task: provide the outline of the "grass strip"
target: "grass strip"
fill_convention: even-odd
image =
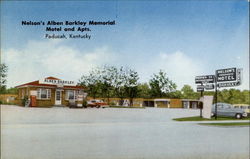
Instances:
[[[217,120],[213,117],[213,118],[210,119],[202,118],[199,116],[193,116],[191,117],[175,118],[172,120],[179,121],[216,121],[221,120],[221,121],[224,120],[250,120],[250,117],[248,117],[240,119],[236,119],[232,117],[225,117],[219,116],[218,115]]]

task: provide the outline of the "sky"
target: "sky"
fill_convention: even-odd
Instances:
[[[140,78],[140,82],[148,82],[152,75],[160,70],[164,70],[169,78],[177,84],[177,88],[180,89],[186,84],[190,85],[196,90],[195,80],[195,76],[215,74],[215,70],[234,67],[239,68],[243,68],[243,81],[241,86],[234,88],[243,89],[249,89],[249,13],[248,8],[249,2],[245,0],[240,1],[236,0],[220,1],[206,0],[200,1],[196,0],[186,1],[178,0],[160,1],[111,1],[1,1],[1,58],[2,62],[7,64],[8,68],[8,79],[7,87],[13,87],[25,83],[51,76],[66,80],[73,80],[77,82],[82,75],[86,75],[93,68],[104,65],[125,66],[136,70],[139,74]],[[48,39],[44,37],[46,33],[53,34],[67,34],[70,32],[45,32],[45,26],[25,26],[20,23],[23,21],[51,21],[49,20],[60,21],[102,21],[115,20],[116,25],[104,26],[90,26],[91,32],[83,32],[91,35],[91,39]],[[72,32],[71,33],[77,34],[80,32]]]

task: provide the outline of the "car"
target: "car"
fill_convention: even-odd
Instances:
[[[238,108],[236,108],[232,105],[227,103],[217,103],[217,112],[217,116],[220,116],[235,117],[236,119],[240,119],[244,117],[247,117],[247,113],[242,109]],[[212,107],[211,115],[212,117],[216,115],[215,108],[215,106],[216,104],[213,104]]]
[[[99,107],[103,108],[108,107],[108,104],[105,102],[101,100],[93,99],[91,101],[90,99],[87,103],[87,107],[92,107],[101,108]]]
[[[234,106],[233,104],[234,108],[238,108],[244,110],[248,115],[249,117],[250,113],[250,105],[246,104],[234,104]]]

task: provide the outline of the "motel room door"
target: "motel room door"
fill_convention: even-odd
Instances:
[[[56,90],[55,95],[55,105],[61,105],[62,103],[62,91],[60,90]]]

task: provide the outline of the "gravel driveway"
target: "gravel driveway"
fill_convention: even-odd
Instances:
[[[55,108],[26,108],[14,106],[6,106],[2,105],[1,108],[1,142],[2,159],[175,159],[179,158],[190,159],[249,159],[249,127],[221,127],[205,126],[199,125],[195,122],[181,122],[173,121],[172,118],[191,116],[195,116],[199,115],[199,110],[148,108],[144,109],[110,108],[101,109],[93,108],[83,109]]]

